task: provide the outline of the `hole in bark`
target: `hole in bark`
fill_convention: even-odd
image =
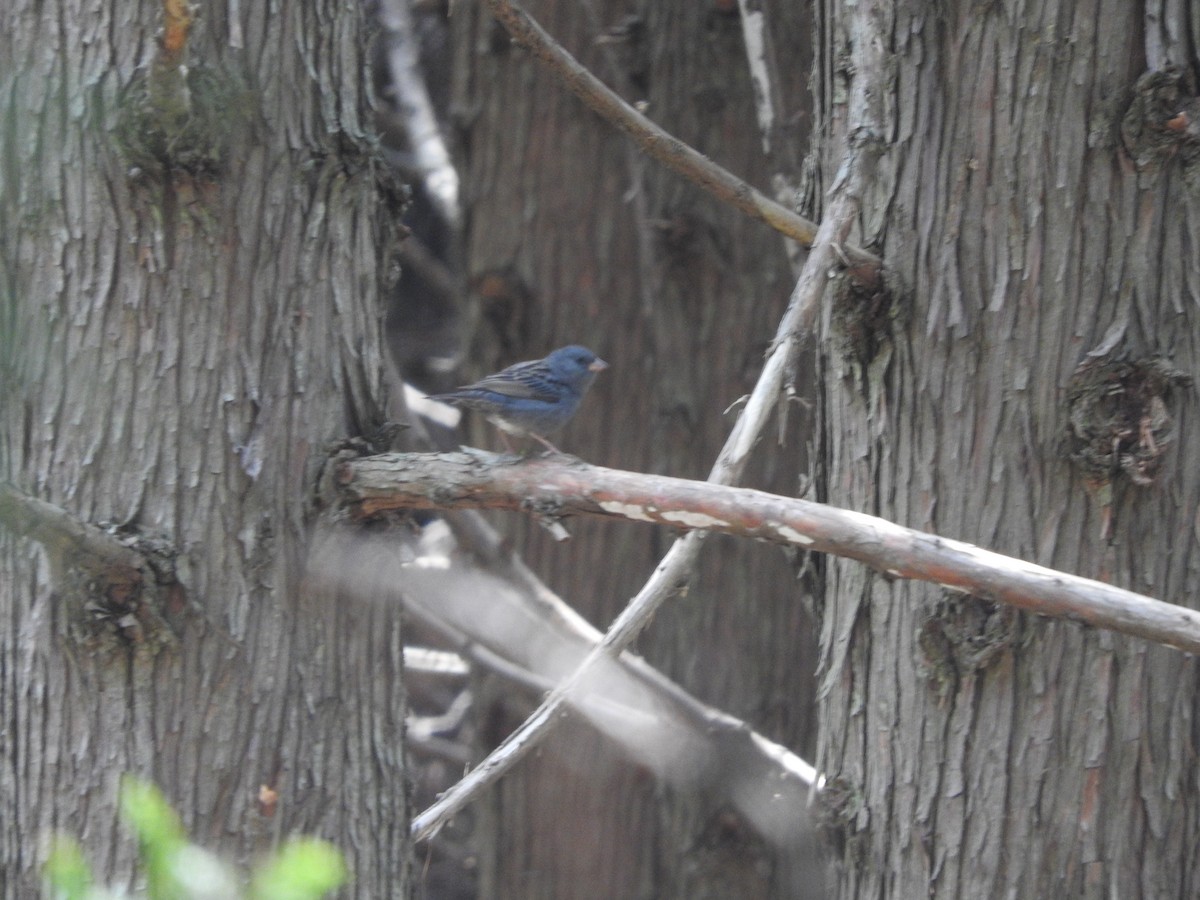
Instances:
[[[1200,97],[1196,96],[1195,86],[1179,67],[1169,65],[1163,69],[1145,73],[1137,80],[1133,98],[1121,124],[1121,134],[1124,147],[1139,169],[1153,172],[1158,170],[1175,155],[1179,155],[1190,177],[1200,177]]]
[[[1157,477],[1165,450],[1175,439],[1175,423],[1167,409],[1175,389],[1192,385],[1192,378],[1159,356],[1136,361],[1090,358],[1078,365],[1066,390],[1067,422],[1063,452],[1093,485],[1104,485],[1123,475],[1135,485],[1149,486]]]
[[[1014,644],[1017,635],[1018,617],[1016,610],[975,596],[946,592],[929,612],[918,633],[918,667],[940,699],[945,700],[957,690],[959,679],[965,675],[985,669]]]
[[[252,111],[252,95],[241,79],[227,72],[198,65],[167,71],[153,68],[138,70],[120,96],[115,137],[133,173],[160,179],[182,173],[213,181],[223,172],[229,149],[248,124]]]
[[[864,287],[843,273],[839,273],[833,286],[833,326],[841,339],[843,352],[864,368],[877,357],[884,345],[890,343],[897,313],[897,309],[891,289],[886,287]]]

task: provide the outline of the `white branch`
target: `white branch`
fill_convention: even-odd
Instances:
[[[420,68],[417,41],[408,0],[382,0],[380,7],[380,20],[389,33],[388,63],[396,99],[395,106],[404,123],[416,169],[439,213],[445,221],[457,228],[461,220],[458,173],[453,164],[435,114]]]
[[[752,8],[748,0],[738,0],[748,67],[754,90],[756,115],[761,134],[764,154],[769,156],[771,152],[771,140],[775,130],[776,111],[774,101],[775,92],[767,50],[766,16],[760,5]]]

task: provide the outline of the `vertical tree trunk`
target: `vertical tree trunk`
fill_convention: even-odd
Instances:
[[[573,341],[590,345],[610,364],[559,445],[595,463],[704,478],[733,420],[721,413],[751,388],[793,282],[781,238],[712,200],[675,174],[662,171],[546,74],[481,11],[455,16],[459,108],[473,111],[465,136],[464,192],[471,198],[465,248],[481,319],[469,377]],[[786,895],[793,848],[770,848],[697,798],[662,799],[660,786],[621,765],[584,728],[570,728],[497,788],[495,844],[483,850],[483,895],[537,897],[726,896],[730,878],[743,896]],[[714,538],[687,594],[664,610],[638,649],[689,690],[800,751],[811,745],[811,644],[793,568],[777,550]],[[526,9],[587,66],[674,134],[768,191],[772,165],[763,155],[735,4],[648,3],[637,18],[623,4],[535,2]],[[639,588],[673,538],[642,528],[578,521],[569,545],[554,544],[535,530],[519,539],[528,562],[580,611],[603,627]],[[793,494],[807,465],[806,414],[796,406],[782,448],[768,441],[750,484]],[[789,72],[806,72],[803,12],[773,19]],[[794,133],[807,130],[795,90],[786,117]],[[489,447],[495,440],[483,425],[471,439]]]
[[[399,614],[392,606],[356,604],[313,588],[305,579],[307,535],[315,517],[313,482],[331,441],[372,426],[381,360],[377,280],[390,237],[369,154],[363,23],[359,6],[320,1],[271,9],[244,3],[235,22],[220,4],[206,4],[187,44],[192,124],[220,88],[218,108],[189,146],[152,147],[148,120],[130,118],[161,27],[159,4],[15,3],[0,11],[0,219],[9,383],[0,407],[4,477],[25,492],[171,556],[178,581],[160,614],[170,628],[133,627],[128,614],[145,623],[155,592],[116,599],[69,554],[58,559],[8,530],[0,531],[0,722],[0,883],[7,898],[35,895],[40,834],[57,829],[79,836],[105,878],[128,879],[134,850],[116,822],[118,776],[131,772],[160,784],[198,842],[244,862],[295,831],[326,837],[346,851],[358,897],[402,896],[408,880]],[[262,785],[279,792],[277,809],[258,801]],[[224,163],[208,151],[228,137]],[[159,150],[174,168],[156,172]]]
[[[1113,2],[941,7],[903,2],[874,4],[888,57],[885,69],[863,66],[863,47],[850,44],[847,6],[830,2],[820,7],[819,119],[831,122],[822,169],[833,173],[844,135],[846,77],[870,79],[884,95],[886,149],[875,186],[864,199],[865,240],[878,244],[895,277],[891,312],[867,319],[861,306],[837,306],[823,339],[830,502],[1184,604],[1197,594],[1194,521],[1200,502],[1200,475],[1170,439],[1167,415],[1177,419],[1181,447],[1196,428],[1192,395],[1179,391],[1175,370],[1197,371],[1196,297],[1200,297],[1194,170],[1164,122],[1179,109],[1123,122],[1143,70],[1195,58],[1173,13]],[[1070,624],[1020,615],[925,584],[888,581],[853,563],[832,562],[822,640],[825,697],[820,757],[841,838],[841,897],[1197,896],[1196,671],[1194,661],[1172,650]],[[1167,148],[1162,155],[1123,145],[1122,133],[1141,123]]]

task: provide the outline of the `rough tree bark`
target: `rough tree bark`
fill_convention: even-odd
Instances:
[[[751,387],[794,279],[780,238],[649,162],[554,82],[480,10],[460,5],[453,18],[457,109],[470,112],[462,133],[464,193],[468,204],[466,256],[482,319],[468,377],[569,342],[585,342],[611,363],[559,445],[596,463],[703,478],[732,422],[721,413]],[[482,850],[481,889],[484,896],[727,896],[730,882],[746,897],[788,891],[795,855],[765,846],[736,820],[696,799],[660,798],[652,781],[622,765],[587,731],[569,725],[530,763],[505,778],[494,797],[492,843]],[[685,688],[800,752],[811,746],[809,629],[792,567],[781,552],[714,537],[688,594],[663,612],[638,651]],[[630,101],[646,100],[651,118],[770,194],[777,161],[764,159],[735,4],[649,3],[634,17],[626,4],[537,2],[525,6],[557,40]],[[572,521],[572,543],[559,546],[512,517],[503,520],[536,571],[591,620],[604,627],[639,587],[673,539],[669,533]],[[793,495],[808,462],[804,410],[795,406],[783,448],[771,441],[749,483]],[[805,11],[790,9],[774,22],[793,71],[807,71]],[[791,106],[783,117],[799,142],[807,131],[799,80],[783,85]],[[481,446],[495,446],[485,426],[471,436]],[[511,717],[498,721],[493,739],[515,724]]]
[[[883,154],[877,187],[864,198],[864,242],[879,251],[895,276],[889,306],[873,298],[839,299],[822,338],[829,500],[899,522],[1190,606],[1200,588],[1194,522],[1200,503],[1200,475],[1181,451],[1196,433],[1195,403],[1178,374],[1196,372],[1199,283],[1195,147],[1175,117],[1195,93],[1195,39],[1175,8],[1112,2],[933,6],[903,1],[850,6],[835,1],[819,5],[818,119],[833,126],[823,136],[823,171],[833,172],[846,134],[848,79],[868,79],[878,93]],[[824,697],[819,761],[840,844],[841,897],[1196,896],[1200,891],[1195,659],[1142,641],[1009,612],[923,584],[889,581],[855,564],[832,561],[822,637]],[[883,55],[851,39],[853,10],[865,8],[878,26]],[[1193,68],[1137,82],[1171,62]]]
[[[402,757],[403,707],[399,611],[318,592],[305,584],[306,538],[316,515],[312,486],[330,442],[375,426],[381,366],[379,278],[392,235],[372,159],[361,5],[320,1],[280,6],[205,4],[182,53],[191,70],[186,99],[166,52],[152,68],[161,13],[157,3],[13,2],[0,8],[0,259],[5,361],[0,436],[4,480],[89,524],[105,523],[160,567],[138,590],[122,592],[77,554],[50,553],[8,528],[0,536],[0,895],[17,898],[36,894],[40,836],[57,828],[79,837],[105,879],[128,880],[135,851],[114,813],[118,777],[129,771],[159,783],[198,842],[243,862],[294,832],[324,836],[346,851],[358,897],[402,896],[408,883],[407,798]],[[181,111],[172,102],[191,104],[159,140],[153,130]]]

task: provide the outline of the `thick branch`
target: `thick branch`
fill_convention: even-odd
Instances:
[[[0,527],[6,527],[41,544],[51,556],[104,576],[105,581],[141,585],[146,564],[145,558],[103,529],[82,521],[62,508],[23,493],[9,485],[0,485]]]
[[[1200,651],[1200,613],[1092,580],[1056,571],[960,542],[903,527],[869,515],[749,489],[595,467],[573,459],[539,458],[510,463],[472,454],[388,454],[344,463],[339,474],[344,498],[362,516],[398,507],[484,507],[526,510],[545,516],[576,514],[611,516],[684,528],[724,532],[860,560],[893,577],[920,579],[1047,616],[1074,619],[1195,653]]]
[[[632,137],[647,154],[681,174],[721,200],[806,246],[812,246],[819,226],[772,200],[643,116],[606,86],[554,40],[526,12],[507,0],[486,0],[488,8],[510,33],[512,37],[555,73],[588,107]],[[847,246],[842,249],[860,280],[875,281],[882,262],[878,257],[857,247]]]

